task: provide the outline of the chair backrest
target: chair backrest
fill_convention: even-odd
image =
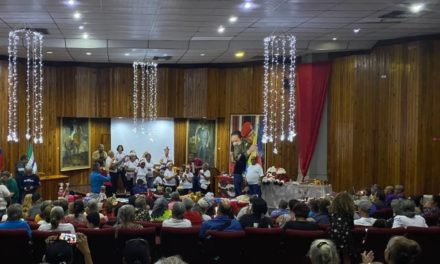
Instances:
[[[157,221],[155,222],[143,221],[139,221],[135,223],[141,224],[144,228],[155,227],[156,231],[156,234],[159,235],[160,235],[160,234],[162,227],[162,222],[157,222]]]
[[[149,244],[150,249],[150,253],[153,259],[158,256],[154,254],[158,253],[157,252],[156,248],[156,231],[155,227],[146,227],[148,228],[136,229],[127,229],[123,228],[115,230],[115,234],[118,258],[121,261],[123,251],[125,247],[125,243],[129,240],[139,238],[146,240]]]
[[[285,230],[285,234],[283,240],[284,240],[284,244],[282,255],[282,259],[294,259],[298,261],[295,263],[308,263],[307,253],[308,253],[311,244],[314,240],[322,238],[326,238],[326,232],[322,230],[307,231],[301,230],[297,230],[289,229]]]
[[[374,218],[381,219],[389,219],[393,217],[393,210],[390,208],[385,208],[377,210],[376,211],[373,215]]]
[[[32,221],[28,221],[29,227],[30,225],[31,230],[37,230],[38,229],[40,225],[39,225],[36,223]]]
[[[88,242],[92,257],[94,263],[110,263],[114,262],[116,255],[114,250],[110,250],[116,248],[115,237],[115,233],[114,229],[110,228],[102,229],[89,229],[79,228],[76,232],[85,234],[87,236]]]
[[[32,262],[32,258],[31,249],[29,245],[29,238],[28,234],[26,230],[20,230],[0,230],[0,239],[1,257],[2,263],[28,263]]]
[[[440,243],[440,227],[431,227],[427,228],[413,227],[407,227],[407,238],[412,239],[418,242],[421,248],[421,254],[417,259],[416,263],[431,263],[438,258],[438,246]]]
[[[46,248],[46,244],[45,240],[50,236],[57,236],[61,233],[59,232],[53,232],[43,231],[33,230],[32,233],[32,238],[33,258],[35,263],[37,263],[41,262],[43,256],[44,256]]]
[[[182,228],[162,227],[160,239],[162,256],[168,257],[175,255],[179,255],[188,263],[201,263],[202,261],[200,254],[199,227]]]
[[[282,241],[283,230],[279,228],[251,228],[249,227],[245,229],[246,236],[245,239],[246,243],[243,244],[244,250],[244,255],[246,260],[250,263],[281,263],[282,259],[280,258],[281,250],[280,246]]]

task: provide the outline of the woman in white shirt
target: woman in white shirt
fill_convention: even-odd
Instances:
[[[164,173],[164,183],[165,187],[170,187],[174,193],[175,189],[176,190],[177,183],[176,179],[177,175],[173,172],[172,167],[173,169],[173,163],[171,162],[170,161],[167,165],[167,167]]]
[[[127,162],[126,160],[124,167],[126,172],[125,173],[125,177],[127,181],[126,190],[126,191],[130,192],[133,185],[133,179],[135,178],[135,174],[138,166],[138,160],[135,152],[131,152],[129,156],[130,158]]]
[[[209,165],[206,163],[204,163],[199,173],[200,177],[199,183],[200,181],[200,187],[203,194],[205,194],[210,191],[210,180],[211,174],[209,169]]]
[[[147,184],[148,188],[153,188],[154,175],[153,171],[154,169],[154,165],[152,161],[151,160],[151,154],[147,152],[147,153],[144,154],[145,162],[145,167],[147,170]]]
[[[50,223],[41,224],[38,229],[40,231],[64,232],[75,233],[75,230],[73,225],[69,223],[60,223],[64,218],[64,212],[63,208],[59,206],[56,206],[51,209],[50,216]]]
[[[407,227],[409,226],[414,227],[428,227],[425,220],[422,216],[418,215],[416,215],[415,210],[415,205],[414,201],[410,200],[403,199],[398,201],[396,205],[399,210],[399,215],[395,215],[392,228]]]
[[[194,176],[192,172],[190,172],[190,168],[188,164],[185,168],[185,172],[180,176],[181,184],[181,185],[183,188],[183,193],[184,195],[188,194],[191,189],[192,191],[193,185],[193,180]]]
[[[172,217],[163,221],[162,226],[165,227],[181,228],[190,227],[192,226],[191,222],[187,219],[184,219],[185,207],[182,202],[176,202],[173,204],[172,213]]]
[[[106,171],[108,171],[110,175],[112,184],[112,193],[116,193],[117,189],[118,172],[117,165],[117,161],[114,153],[112,150],[108,150],[108,155],[105,162],[105,167]]]
[[[124,164],[127,160],[128,158],[124,151],[124,147],[122,145],[118,145],[116,150],[115,155],[117,170],[117,176],[115,180],[115,182],[114,183],[112,178],[112,184],[114,187],[116,191],[117,189],[118,178],[121,177],[124,187],[125,188],[127,188],[127,181],[125,175],[125,171]]]

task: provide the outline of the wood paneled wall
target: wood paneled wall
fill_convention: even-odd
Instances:
[[[427,40],[380,47],[373,50],[371,54],[351,56],[335,59],[333,63],[331,82],[329,89],[328,150],[328,174],[334,189],[341,190],[353,187],[358,188],[376,183],[383,185],[404,184],[408,193],[440,193],[440,141],[434,140],[440,136],[440,79],[439,75],[440,65],[440,40]]]

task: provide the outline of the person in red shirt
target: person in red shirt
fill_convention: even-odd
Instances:
[[[202,216],[198,211],[196,211],[192,210],[194,205],[194,204],[193,200],[189,198],[185,198],[183,201],[186,211],[184,214],[184,218],[190,220],[192,225],[192,226],[197,225],[201,225],[203,221]]]

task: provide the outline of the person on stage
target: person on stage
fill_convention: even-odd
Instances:
[[[104,150],[104,146],[103,144],[99,144],[98,149],[92,153],[92,160],[94,163],[97,162],[102,166],[106,165],[105,164],[106,159],[108,155],[107,154]]]
[[[203,194],[205,194],[210,191],[211,175],[211,173],[209,169],[209,165],[208,163],[204,163],[202,166],[202,170],[200,170],[199,174],[200,178],[199,183],[200,181],[200,187]]]
[[[129,159],[124,165],[126,173],[125,172],[126,182],[127,180],[126,184],[125,189],[126,187],[126,192],[130,192],[133,185],[133,179],[135,178],[135,174],[138,166],[139,164],[136,153],[133,150],[129,155]]]
[[[21,179],[21,181],[19,185],[21,188],[21,192],[23,193],[23,197],[27,194],[32,194],[36,192],[38,188],[41,184],[39,177],[35,174],[33,172],[32,166],[26,166],[25,170],[25,174]]]
[[[15,179],[17,183],[19,190],[18,197],[18,201],[20,204],[24,196],[22,192],[21,193],[22,187],[20,186],[22,177],[24,177],[25,173],[25,168],[29,160],[27,155],[22,155],[21,154],[20,159],[16,164],[15,171]]]
[[[190,167],[191,166],[187,165],[185,166],[185,170],[180,177],[181,184],[183,188],[183,194],[185,195],[189,193],[189,191],[193,189],[193,180],[194,176],[192,172],[190,171]]]
[[[150,153],[146,152],[144,155],[145,161],[145,167],[147,170],[147,182],[148,188],[153,188],[154,174],[154,165],[152,161],[151,160],[152,157]]]
[[[103,186],[105,182],[107,182],[111,181],[111,180],[110,176],[103,176],[101,173],[101,167],[100,163],[96,162],[93,165],[92,171],[90,175],[90,181],[91,193],[97,196],[94,198],[98,197],[101,191],[101,186]]]
[[[249,187],[250,196],[251,195],[258,195],[258,197],[261,197],[261,192],[260,183],[261,179],[264,175],[263,169],[262,169],[261,165],[257,163],[257,158],[258,157],[254,156],[251,159],[251,165],[247,167],[246,174],[246,180]]]
[[[248,142],[242,140],[241,131],[234,131],[231,135],[232,150],[230,154],[230,158],[234,165],[233,177],[234,179],[234,187],[236,196],[241,195],[242,191],[243,173],[245,172],[246,168],[249,146]]]
[[[125,171],[124,164],[128,159],[128,157],[124,151],[124,147],[122,145],[118,145],[115,154],[116,163],[117,167],[117,172],[114,178],[112,178],[112,185],[115,191],[116,192],[118,188],[118,179],[121,178],[125,189],[127,185],[127,181],[125,175]]]
[[[176,177],[177,179],[177,175],[173,172],[173,163],[168,161],[166,169],[164,173],[164,179],[165,187],[170,187],[174,193],[175,189],[176,191],[177,182]]]
[[[161,166],[161,170],[165,170],[167,166],[168,163],[173,161],[171,159],[171,157],[170,159],[169,152],[170,150],[168,146],[166,146],[164,150],[164,156],[161,157],[160,162]]]
[[[106,159],[105,165],[105,169],[110,175],[112,186],[111,190],[111,194],[117,193],[116,192],[117,190],[116,185],[118,174],[118,166],[116,158],[114,152],[111,150],[108,151],[108,156]]]
[[[144,184],[148,181],[147,180],[148,169],[146,166],[146,161],[143,157],[139,162],[139,164],[137,168],[136,169],[136,180],[134,181],[138,182],[138,180],[142,180]]]

